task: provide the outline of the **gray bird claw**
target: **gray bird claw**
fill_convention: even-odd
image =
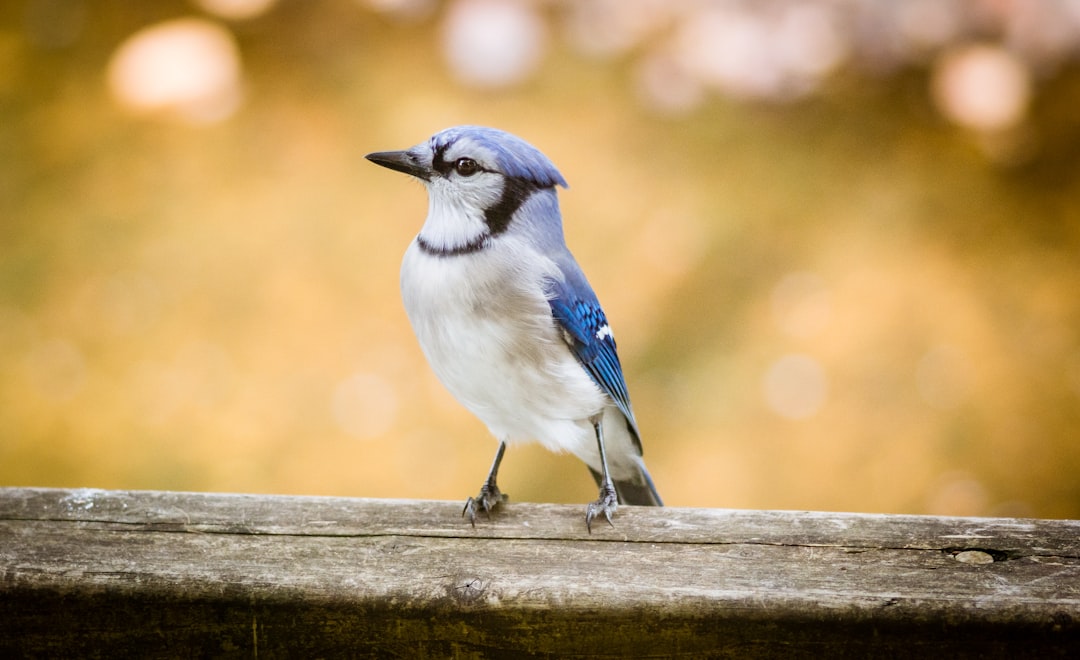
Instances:
[[[469,497],[462,512],[462,516],[468,516],[471,524],[475,528],[475,521],[478,510],[482,510],[489,519],[492,511],[499,504],[506,501],[507,497],[501,493],[497,485],[493,482],[489,482],[484,484],[476,498]]]
[[[599,514],[603,515],[609,525],[614,526],[611,517],[616,511],[618,506],[618,500],[616,492],[612,486],[606,486],[601,488],[599,497],[596,501],[589,503],[586,509],[586,523],[587,529],[591,534],[591,525],[593,521]]]

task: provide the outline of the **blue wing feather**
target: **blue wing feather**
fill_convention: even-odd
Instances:
[[[572,281],[552,281],[549,287],[550,294],[549,303],[554,318],[566,334],[570,349],[582,366],[602,391],[609,395],[626,418],[640,452],[640,440],[621,366],[616,350],[616,345],[605,315],[595,295],[582,276],[575,287]]]

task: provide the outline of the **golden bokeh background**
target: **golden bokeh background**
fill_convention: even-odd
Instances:
[[[463,499],[479,488],[496,446],[484,427],[446,394],[423,361],[398,296],[398,263],[427,211],[423,186],[364,161],[365,152],[408,147],[460,122],[493,125],[521,135],[551,157],[572,186],[561,194],[568,243],[589,276],[614,326],[653,476],[669,505],[1080,518],[1080,18],[1067,2],[820,0],[816,2],[384,0],[154,2],[25,0],[0,6],[0,484]],[[596,496],[589,473],[572,458],[518,445],[509,451],[499,482],[514,500],[583,502]]]

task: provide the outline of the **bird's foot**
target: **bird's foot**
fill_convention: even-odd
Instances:
[[[471,524],[475,527],[475,520],[478,510],[482,510],[489,519],[493,509],[499,504],[508,500],[507,496],[503,495],[494,481],[487,481],[482,487],[477,497],[469,497],[465,504],[462,515],[468,517]]]
[[[586,523],[587,529],[591,534],[591,524],[598,515],[602,514],[610,526],[613,526],[611,517],[616,511],[618,507],[618,501],[617,494],[612,484],[609,481],[601,486],[598,499],[587,506],[586,511]]]

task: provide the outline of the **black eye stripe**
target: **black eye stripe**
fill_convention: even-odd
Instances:
[[[451,164],[446,162],[444,158],[446,150],[450,146],[447,144],[436,145],[433,151],[433,158],[432,165],[433,169],[441,175],[446,176],[449,172]]]

